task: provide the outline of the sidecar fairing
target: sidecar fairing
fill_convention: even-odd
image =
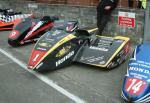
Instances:
[[[118,36],[114,37],[97,36],[95,37],[97,38],[88,45],[85,45],[84,47],[80,49],[80,51],[76,57],[75,61],[82,63],[91,65],[104,68],[113,68],[119,65],[124,61],[126,60],[126,58],[128,55],[130,47],[129,44],[129,38],[125,37]]]
[[[34,48],[32,52],[29,60],[28,67],[36,71],[53,70],[62,67],[66,66],[74,62],[78,62],[95,66],[107,68],[112,68],[120,64],[125,60],[127,55],[129,51],[129,38],[123,37],[117,36],[119,37],[111,37],[97,36],[93,35],[97,30],[97,28],[92,28],[94,29],[84,30],[77,29],[76,32],[70,33],[67,32],[61,29],[53,30],[50,31],[44,34],[37,43]]]
[[[13,13],[15,14],[11,14],[7,15],[9,14],[5,15],[0,15],[0,30],[12,30],[14,25],[18,24],[23,18],[32,17],[34,16],[31,14],[23,14]]]
[[[23,20],[17,25],[14,28],[10,34],[8,38],[8,43],[12,46],[17,46],[22,45],[26,43],[38,41],[36,40],[47,31],[51,29],[53,27],[54,23],[54,20],[57,18],[53,18],[49,16],[45,16],[40,19],[34,18],[27,18]]]
[[[134,103],[149,103],[150,101],[150,54],[149,56],[150,50],[150,42],[146,42],[146,43],[138,45],[135,49],[133,53],[132,57],[129,62],[127,72],[126,76],[125,74],[122,90],[122,97],[127,101]]]

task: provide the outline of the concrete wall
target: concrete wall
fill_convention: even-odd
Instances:
[[[51,16],[56,15],[63,19],[70,19],[70,20],[74,19],[78,19],[80,26],[96,26],[96,7],[94,6],[78,6],[60,5],[55,5],[41,4],[37,4],[33,2],[24,2],[24,3],[18,0],[5,1],[1,0],[0,1],[0,7],[3,8],[12,8],[16,10],[17,11],[21,11],[25,13],[29,13],[31,12],[35,14],[36,16],[40,17],[45,15],[49,15]],[[124,8],[122,9],[117,9],[114,11],[112,16],[103,34],[112,36],[117,35],[129,36],[135,44],[140,43],[143,37],[144,31],[144,11],[142,10],[132,9]],[[122,27],[118,26],[118,11],[123,11],[134,12],[136,13],[135,22],[135,28],[130,28]]]

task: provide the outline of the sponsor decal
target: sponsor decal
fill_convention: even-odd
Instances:
[[[81,57],[80,61],[81,60],[82,61],[94,58],[94,56],[90,56],[92,57]]]
[[[52,46],[48,43],[44,42],[42,43],[38,43],[39,46],[46,47],[50,47]]]
[[[105,64],[105,61],[102,61],[98,63],[101,65]]]
[[[46,51],[48,49],[44,48],[37,47],[36,49],[42,51]]]
[[[19,35],[19,31],[15,30],[13,30],[9,36],[10,39],[14,39]]]
[[[63,47],[56,55],[56,57],[62,57],[64,55],[70,50],[71,46],[65,46],[67,47]]]
[[[69,52],[65,57],[64,57],[56,62],[56,67],[63,63],[63,62],[67,60],[74,55],[74,51]]]
[[[147,83],[139,79],[133,78],[128,78],[126,81],[125,90],[130,94],[137,96],[141,94],[147,85]]]
[[[42,62],[35,68],[38,69],[43,65],[43,62]]]
[[[44,41],[49,42],[49,43],[53,43],[55,40],[51,38],[44,38],[43,42]]]
[[[122,40],[116,40],[117,43],[122,43],[124,41]]]
[[[59,35],[61,32],[62,31],[57,30],[53,32],[52,35],[53,36]]]
[[[99,65],[100,63],[101,65],[105,63],[105,61],[103,61],[104,57],[105,56],[98,57],[92,56],[90,57],[81,57],[80,61],[87,61],[93,63],[91,62],[95,62],[99,61]]]
[[[130,71],[135,71],[143,73],[148,74],[150,75],[150,70],[143,69],[141,68],[133,67],[129,67],[129,71],[132,70]]]
[[[102,57],[97,57],[91,58],[86,61],[90,62],[94,62],[99,61],[104,59],[104,56],[100,56]]]
[[[51,32],[49,31],[47,32],[46,33],[46,34],[43,39],[43,41],[51,42],[55,41],[52,37]]]
[[[102,51],[107,51],[109,50],[103,47],[102,48],[94,46],[90,46],[90,49]]]
[[[137,63],[139,63],[139,66],[142,66],[150,68],[150,63],[149,62],[141,61],[138,60]]]

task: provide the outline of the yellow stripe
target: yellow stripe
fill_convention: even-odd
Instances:
[[[50,49],[42,58],[34,67],[33,70],[36,66],[37,67],[38,64],[48,55],[57,48],[61,45],[70,40],[76,37],[77,36],[75,36],[72,34],[71,34],[67,36],[62,39],[58,42],[51,48]],[[117,39],[124,40],[124,44],[123,42],[122,44],[116,51],[108,61],[105,65],[102,65],[90,64],[91,65],[103,67],[106,67],[109,63],[117,54],[123,47],[130,39],[126,37],[118,36],[114,37],[114,39]],[[98,30],[98,28],[94,28],[94,29],[87,30],[89,33],[94,31]],[[105,37],[107,36],[100,36],[96,35],[99,37]],[[108,38],[112,38],[113,37],[106,37]]]
[[[34,67],[33,69],[36,68],[39,63],[48,55],[58,47],[64,43],[76,37],[77,36],[75,36],[72,34],[69,35],[62,39],[58,42],[45,54]],[[99,28],[96,28],[88,30],[89,33],[97,30]]]
[[[91,64],[90,65],[102,67],[106,67],[112,60],[119,52],[130,39],[126,37],[118,36],[113,38],[116,39],[125,40],[123,44],[122,42],[122,44],[111,57],[105,65],[101,65]],[[104,36],[103,35],[103,37],[104,37]],[[109,38],[109,37],[108,36],[108,38]],[[111,38],[111,37],[110,36],[110,38]]]
[[[98,30],[98,28],[94,28],[94,29],[87,30],[89,33],[94,31]]]
[[[51,48],[50,49],[39,61],[34,67],[33,70],[36,66],[37,67],[38,64],[47,56],[57,48],[61,45],[70,40],[76,37],[77,36],[72,35],[74,34],[69,34],[69,35],[65,37],[58,42]]]

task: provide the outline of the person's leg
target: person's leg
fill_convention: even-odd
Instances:
[[[134,4],[133,0],[128,0],[128,5],[129,7],[133,7],[133,2]]]
[[[101,24],[104,14],[104,8],[102,4],[102,2],[100,2],[97,7],[97,26],[99,30],[101,28]]]
[[[103,15],[103,11],[99,10],[97,13],[97,24],[98,28],[100,26],[104,13]]]
[[[142,8],[142,2],[140,1],[138,1],[138,7],[137,5],[138,8]]]
[[[102,0],[102,3],[101,1],[97,7],[97,22],[98,32],[95,34],[102,35],[102,33],[107,23],[108,22],[111,15],[111,12],[116,8],[117,4],[117,2],[113,4],[109,3],[104,0],[105,1]]]
[[[110,18],[111,14],[110,12],[109,14],[105,14],[102,19],[101,22],[101,26],[99,30],[99,35],[102,35],[102,33],[104,30]]]
[[[102,35],[102,33],[107,23],[108,22],[111,15],[112,10],[108,10],[100,9],[102,10],[98,10],[100,11],[97,15],[97,24],[98,30],[96,34],[98,35]]]

